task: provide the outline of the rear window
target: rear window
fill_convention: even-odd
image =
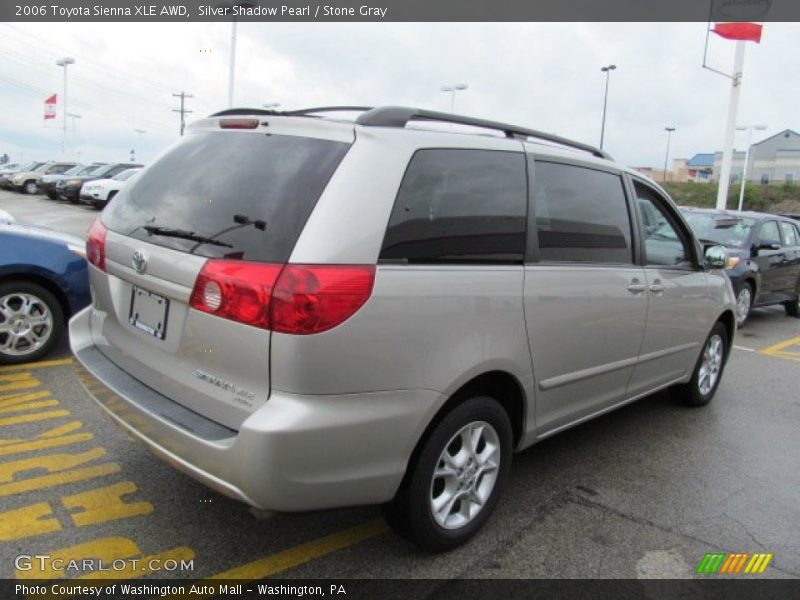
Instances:
[[[350,146],[346,143],[292,136],[250,133],[205,132],[188,136],[168,151],[131,181],[103,214],[102,221],[112,231],[163,246],[203,256],[270,262],[286,262],[316,202]],[[145,227],[178,230],[206,238],[208,243],[149,233]]]

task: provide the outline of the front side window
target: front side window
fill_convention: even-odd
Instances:
[[[758,240],[760,244],[767,244],[776,243],[780,244],[780,235],[777,222],[775,221],[768,221],[762,224]]]
[[[680,231],[674,219],[667,210],[665,206],[666,200],[659,195],[655,190],[635,180],[634,185],[638,205],[642,214],[643,234],[645,245],[645,257],[647,265],[673,267],[681,265],[691,261],[689,250],[685,237]]]
[[[465,263],[520,264],[524,259],[527,204],[527,188],[524,154],[511,152],[455,149],[426,149],[417,151],[411,161],[401,184],[387,228],[380,255],[380,259],[420,264]]]
[[[630,219],[621,176],[603,171],[563,164],[536,161],[534,177],[534,201],[540,260],[551,261],[628,264],[633,263]]]

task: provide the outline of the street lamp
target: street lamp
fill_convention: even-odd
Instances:
[[[75,120],[77,119],[81,119],[82,115],[74,113],[66,113],[66,116],[72,119],[72,131],[74,136],[75,130]]]
[[[134,131],[137,134],[139,142],[138,141],[137,146],[140,146],[142,136],[146,133],[146,130],[135,128]],[[133,151],[132,150],[131,157],[131,162],[135,162],[135,155]]]
[[[747,125],[743,126],[737,126],[735,130],[742,131],[747,130],[748,134],[742,174],[740,185],[739,201],[738,206],[738,210],[741,211],[743,207],[743,202],[748,169],[749,152],[751,144],[752,134],[753,130],[763,131],[767,129],[767,125]]]
[[[55,61],[57,66],[63,67],[63,124],[62,147],[62,155],[65,155],[66,151],[67,113],[67,66],[76,62],[74,58],[70,57],[65,57]]]
[[[272,103],[268,103],[261,105],[266,109],[275,109],[279,107],[281,103],[277,102],[270,102]]]
[[[676,131],[676,127],[665,127],[665,130],[668,134],[666,151],[665,158],[662,182],[666,182],[667,170],[668,161],[670,146],[671,136],[674,131]]]
[[[605,66],[601,68],[601,72],[604,72],[606,75],[605,90],[603,106],[603,111],[601,127],[600,149],[603,149],[607,107],[608,91],[609,87],[610,71],[617,69],[616,65],[613,64]]]
[[[440,88],[442,92],[447,92],[451,93],[451,113],[455,113],[455,97],[456,91],[460,91],[468,89],[468,84],[464,83],[459,84],[447,85]]]
[[[229,68],[228,105],[229,109],[233,107],[235,66],[235,60],[237,33],[237,17],[233,14],[232,19]],[[252,8],[258,6],[258,0],[225,0],[216,4],[216,8],[225,8],[232,9],[233,7]]]

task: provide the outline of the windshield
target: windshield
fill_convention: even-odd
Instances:
[[[698,213],[691,212],[683,214],[698,238],[726,246],[740,248],[746,244],[753,226],[757,223],[754,218],[743,217],[735,215],[715,213]]]
[[[349,148],[349,144],[312,138],[261,133],[237,133],[210,131],[186,136],[125,186],[102,216],[103,223],[113,231],[152,243],[203,256],[271,262],[286,262],[305,223],[333,173]]]
[[[68,176],[78,175],[82,173],[86,168],[84,165],[76,165],[63,173],[63,175]]]
[[[121,181],[125,181],[127,180],[137,173],[141,169],[129,169],[113,177],[114,180]]]

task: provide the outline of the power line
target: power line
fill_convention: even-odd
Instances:
[[[179,94],[173,93],[172,96],[180,98],[180,109],[173,109],[173,112],[177,112],[180,113],[180,135],[183,136],[185,128],[185,114],[194,112],[193,111],[185,109],[185,98],[193,98],[193,95],[187,94],[182,90]]]

